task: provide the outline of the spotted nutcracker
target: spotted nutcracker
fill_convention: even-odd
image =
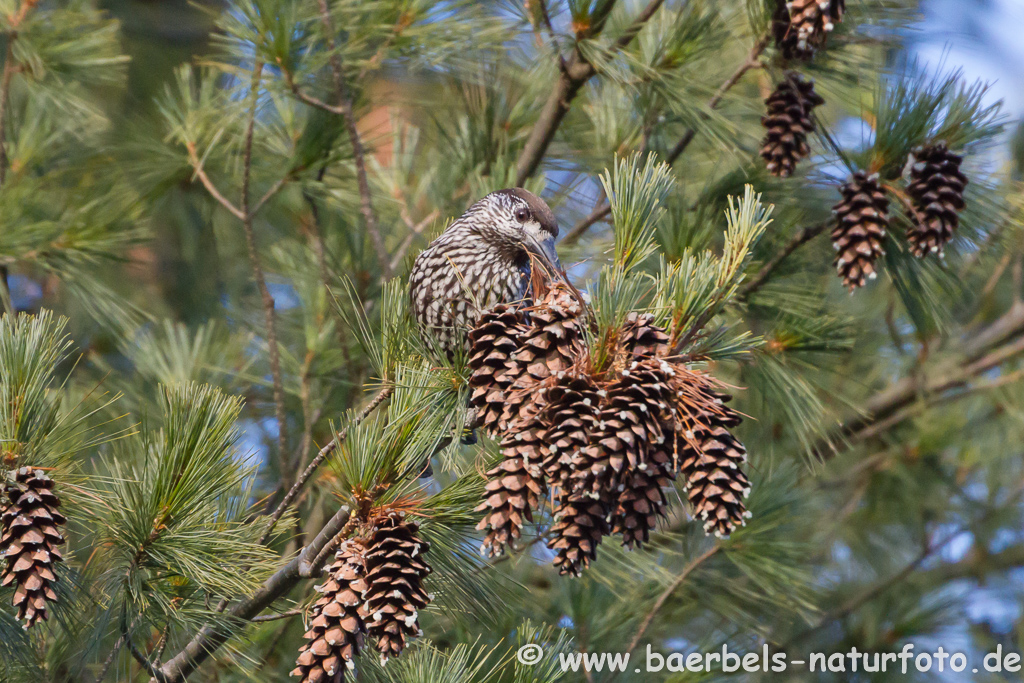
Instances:
[[[455,221],[416,258],[410,277],[410,295],[412,310],[424,342],[438,353],[452,357],[457,351],[467,348],[467,334],[481,313],[503,303],[516,303],[528,299],[533,264],[537,263],[553,272],[561,270],[553,243],[559,231],[554,213],[542,199],[520,187],[495,191],[475,203]]]

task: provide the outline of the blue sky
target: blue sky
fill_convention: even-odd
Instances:
[[[912,49],[924,63],[935,65],[944,59],[949,67],[962,67],[968,80],[979,79],[993,83],[991,94],[993,100],[1003,99],[1006,106],[1005,112],[1013,119],[1019,119],[1024,113],[1024,0],[926,0],[923,4],[925,18],[909,36]]]

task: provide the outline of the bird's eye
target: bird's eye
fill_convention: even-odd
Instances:
[[[526,208],[518,208],[515,212],[514,216],[517,221],[521,223],[524,223],[528,221],[530,217],[530,211]]]

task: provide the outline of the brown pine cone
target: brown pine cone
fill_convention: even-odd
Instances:
[[[624,483],[624,473],[650,461],[650,454],[667,442],[662,426],[661,415],[669,408],[668,401],[671,397],[666,371],[671,367],[662,359],[646,359],[632,362],[604,389],[606,396],[600,413],[595,440],[579,453],[575,467],[575,485],[593,493],[616,488]]]
[[[844,198],[832,208],[838,222],[831,235],[836,254],[835,265],[846,286],[852,291],[864,285],[867,279],[876,278],[875,262],[884,252],[882,248],[889,222],[889,200],[879,183],[878,174],[869,176],[862,171],[858,171],[839,189]]]
[[[965,208],[964,191],[969,179],[959,170],[963,157],[950,151],[944,141],[932,145],[916,148],[910,162],[910,181],[907,191],[916,212],[907,234],[912,252],[920,258],[929,253],[942,253],[959,225],[959,212]]]
[[[581,452],[590,442],[598,421],[601,399],[599,386],[588,375],[565,375],[559,383],[545,393],[545,406],[539,416],[540,422],[546,426],[546,432],[540,445],[542,457],[541,466],[549,487],[571,488],[570,480],[575,470],[575,463]]]
[[[807,61],[814,57],[817,50],[824,47],[828,35],[842,19],[845,11],[845,0],[777,0],[776,9],[773,19],[773,31],[776,47],[781,51],[784,58]]]
[[[548,543],[548,548],[556,551],[556,556],[552,563],[558,568],[561,575],[580,576],[584,570],[596,556],[597,547],[610,530],[607,519],[610,507],[609,492],[602,492],[596,495],[585,491],[577,491],[560,495],[560,503],[554,514],[555,521],[550,530],[551,538]]]
[[[785,178],[793,173],[798,162],[809,155],[810,149],[807,143],[807,135],[815,130],[815,124],[811,114],[814,108],[825,102],[815,91],[813,81],[803,78],[799,73],[789,71],[770,97],[766,99],[767,113],[762,119],[762,124],[767,130],[760,152],[769,172],[775,176]]]
[[[13,605],[17,608],[17,618],[24,621],[25,629],[47,619],[47,604],[58,598],[51,585],[58,580],[54,572],[54,564],[63,559],[57,547],[65,542],[59,529],[67,520],[58,510],[61,503],[52,490],[54,482],[42,471],[27,466],[9,473],[6,489],[7,505],[0,519],[0,556],[6,557],[6,570],[0,580],[0,586],[14,585]]]
[[[720,537],[727,537],[736,528],[745,524],[750,514],[746,509],[744,502],[750,491],[750,482],[741,468],[746,460],[746,450],[723,426],[715,426],[708,430],[698,430],[695,435],[699,445],[696,449],[686,444],[679,444],[682,453],[681,472],[688,499],[695,517],[703,521],[705,532]]]
[[[468,365],[472,372],[469,381],[472,392],[470,402],[477,410],[483,426],[492,435],[496,432],[514,376],[510,372],[515,372],[512,356],[521,347],[521,339],[528,329],[524,313],[519,308],[501,304],[483,314],[477,324],[469,333],[471,347]]]
[[[627,316],[619,337],[619,347],[625,355],[627,361],[653,357],[662,357],[668,354],[670,338],[664,329],[654,324],[654,315],[644,313],[630,312]]]
[[[513,355],[513,366],[505,375],[510,378],[514,378],[499,425],[499,432],[508,431],[514,422],[532,416],[537,410],[535,405],[537,393],[548,379],[557,377],[571,368],[585,351],[583,336],[583,307],[567,285],[556,283],[536,306],[530,309],[530,329],[522,338],[521,348]]]
[[[612,533],[622,534],[623,545],[630,549],[641,546],[649,541],[650,533],[654,528],[659,517],[664,517],[668,502],[664,490],[676,477],[673,467],[673,458],[664,447],[654,450],[647,461],[629,472],[625,479],[623,490],[619,492],[612,516]]]
[[[384,664],[390,657],[398,657],[407,645],[407,639],[421,635],[418,623],[418,613],[428,605],[431,598],[423,589],[423,579],[432,572],[423,555],[429,550],[429,544],[417,537],[418,523],[404,520],[404,513],[391,511],[375,520],[373,532],[366,544],[365,559],[365,578],[367,588],[363,595],[364,601],[361,614],[365,621],[369,635],[377,639],[376,647]]]
[[[506,435],[502,443],[504,458],[498,465],[486,473],[487,482],[485,486],[484,501],[474,510],[485,514],[476,529],[487,532],[480,551],[489,558],[501,555],[506,547],[514,547],[521,537],[525,522],[533,522],[533,510],[538,508],[546,488],[541,468],[542,449],[544,440],[545,428],[537,417],[533,416],[524,422],[517,422],[518,430]]]
[[[742,526],[750,515],[743,502],[750,492],[750,482],[743,470],[746,459],[746,448],[727,430],[740,424],[741,416],[724,404],[732,397],[718,391],[711,378],[702,373],[677,367],[672,384],[676,397],[676,447],[682,481],[695,517],[703,521],[705,532],[720,537],[728,536],[737,526]]]
[[[314,589],[323,594],[312,607],[310,627],[304,636],[308,642],[301,646],[296,668],[290,674],[300,678],[301,683],[343,683],[346,669],[352,669],[355,658],[363,647],[366,625],[360,613],[362,595],[366,590],[364,549],[360,542],[350,539],[343,542],[336,554],[334,563],[328,569],[328,581]]]

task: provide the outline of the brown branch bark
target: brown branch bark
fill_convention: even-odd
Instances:
[[[836,610],[827,614],[815,625],[800,632],[781,645],[780,649],[785,650],[826,626],[851,614],[857,609],[903,581],[915,572],[940,546],[933,548],[926,548],[913,559],[910,563],[897,573],[869,587],[858,595],[850,599]]]
[[[549,95],[517,161],[516,185],[520,186],[536,172],[573,101],[587,81],[597,73],[597,69],[587,61],[577,47],[565,63]],[[628,46],[647,22],[660,7],[664,0],[652,0],[613,44],[613,49],[620,50]],[[599,34],[616,2],[608,2],[596,16],[591,17],[591,27],[580,37],[584,39],[592,38]]]
[[[729,90],[737,84],[742,77],[749,71],[760,66],[760,57],[767,45],[767,39],[762,39],[751,50],[746,59],[721,85],[708,102],[708,108],[712,110],[717,108]],[[607,218],[611,213],[611,207],[608,202],[600,206],[596,207],[589,215],[579,221],[563,238],[562,244],[570,245],[575,243],[595,224]],[[665,162],[671,167],[686,150],[695,137],[696,131],[691,128],[685,131],[678,142],[673,147],[665,157]]]
[[[919,401],[945,400],[944,393],[966,388],[974,378],[1024,353],[1024,304],[1014,304],[1004,315],[977,333],[961,350],[962,360],[951,367],[946,367],[936,374],[923,373],[902,378],[865,401],[863,413],[844,421],[836,432],[848,442],[861,441],[901,422],[913,413],[904,410]],[[836,446],[822,442],[814,450],[823,459],[829,459],[839,452]],[[948,398],[954,400],[975,392],[963,391]],[[992,387],[982,384],[978,390]]]
[[[233,628],[218,629],[211,625],[204,626],[183,649],[162,666],[153,679],[161,683],[180,683],[198,668],[214,651],[220,647],[239,629],[278,599],[286,594],[302,580],[317,576],[322,568],[312,563],[321,552],[343,529],[350,516],[348,507],[342,507],[321,530],[309,545],[299,554],[273,575],[252,595],[233,606],[227,613],[237,625]]]

